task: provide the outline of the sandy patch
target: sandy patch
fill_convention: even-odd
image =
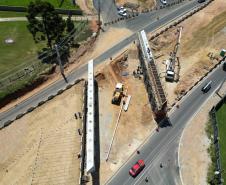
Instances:
[[[81,119],[76,120],[73,113],[82,111],[82,90],[83,88],[82,83],[80,83],[42,106],[18,120],[9,126],[0,131],[0,146],[1,150],[0,157],[0,184],[6,185],[21,184],[49,184],[49,185],[58,183],[63,184],[77,184],[79,181],[79,159],[76,158],[80,150],[80,137],[76,129],[81,128]]]

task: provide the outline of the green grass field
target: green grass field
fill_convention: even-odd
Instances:
[[[224,169],[223,175],[222,176],[224,180],[224,184],[226,184],[226,170],[225,172],[226,168],[226,141],[225,143],[226,139],[226,104],[224,104],[217,112],[217,118],[219,131],[220,143],[220,153],[221,159],[222,169]]]
[[[0,18],[4,18],[15,17],[26,17],[24,16],[28,13],[22,12],[12,12],[4,11],[0,11]]]
[[[4,22],[0,23],[0,76],[1,78],[7,76],[8,76],[10,72],[11,74],[13,69],[18,70],[18,68],[21,68],[28,63],[37,56],[37,51],[42,48],[46,44],[36,44],[33,40],[32,36],[29,32],[26,26],[27,22]],[[15,42],[12,44],[6,44],[4,40],[8,38],[12,38]]]
[[[25,68],[25,67],[29,66],[35,62],[40,63],[37,59],[37,53],[42,48],[46,46],[46,42],[37,44],[33,41],[33,37],[29,32],[27,28],[27,21],[23,22],[0,22],[0,79],[9,78],[7,77],[15,74],[20,70]],[[41,64],[38,70],[34,72],[34,74],[16,82],[0,89],[0,101],[5,97],[10,94],[24,87],[28,84],[30,84],[39,77],[40,72],[44,70],[50,66],[46,64]],[[87,23],[85,23],[84,30],[79,33],[76,40],[77,42],[82,41],[87,39],[92,33]],[[14,40],[14,43],[10,44],[6,44],[5,41],[8,37]],[[78,30],[82,26],[81,22],[74,22],[74,23]]]
[[[73,6],[73,3],[72,5],[71,0],[64,0],[64,3],[63,1],[62,6],[60,6],[61,4],[61,0],[45,0],[47,1],[51,3],[51,4],[55,6],[55,8],[59,8],[72,9],[78,9],[78,6]],[[18,6],[26,6],[33,0],[0,0],[0,5]]]

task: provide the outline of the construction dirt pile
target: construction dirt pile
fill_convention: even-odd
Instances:
[[[80,83],[36,109],[32,112],[17,120],[7,127],[1,130],[0,135],[0,146],[1,150],[0,155],[0,184],[6,185],[19,184],[75,184],[79,182],[80,167],[80,161],[77,156],[80,151],[80,144],[81,139],[78,133],[78,129],[81,128],[82,119],[78,118],[76,120],[74,114],[82,111],[83,86],[83,82]]]
[[[116,0],[116,4],[119,6],[123,6],[132,10],[139,11],[150,9],[154,7],[155,7],[156,3],[156,0]]]
[[[133,77],[133,71],[137,69],[138,64],[138,54],[135,44],[129,50],[118,57],[109,64],[107,64],[98,70],[99,74],[96,78],[99,88],[99,110],[100,150],[100,184],[104,184],[116,171],[145,139],[152,131],[154,129],[155,125],[152,115],[152,113],[145,87],[142,79],[138,77]],[[127,91],[126,95],[131,95],[131,101],[129,105],[128,111],[122,110],[111,151],[107,163],[106,161],[109,148],[120,110],[120,106],[111,103],[116,84],[119,82],[124,84],[124,93]]]

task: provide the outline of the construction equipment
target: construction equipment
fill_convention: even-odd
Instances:
[[[112,104],[120,105],[121,100],[123,96],[123,84],[121,83],[117,83],[115,89],[114,94],[113,92]]]
[[[180,41],[182,29],[182,27],[179,27],[177,31],[179,32],[176,45],[175,44],[174,51],[170,53],[170,57],[169,60],[166,61],[166,75],[165,77],[166,81],[174,81],[175,79],[175,65],[177,58],[178,60],[177,55],[177,53],[180,45]],[[178,62],[179,64],[179,61]]]

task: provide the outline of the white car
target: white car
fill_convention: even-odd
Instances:
[[[117,7],[118,12],[119,11],[126,12],[128,10],[122,6],[121,7]]]
[[[121,16],[127,16],[127,13],[122,11],[120,11],[117,13]]]
[[[125,9],[122,5],[121,7],[117,7],[118,13],[120,16],[127,16],[127,12],[126,7]]]
[[[166,5],[167,3],[167,1],[165,0],[160,0],[163,5]]]

